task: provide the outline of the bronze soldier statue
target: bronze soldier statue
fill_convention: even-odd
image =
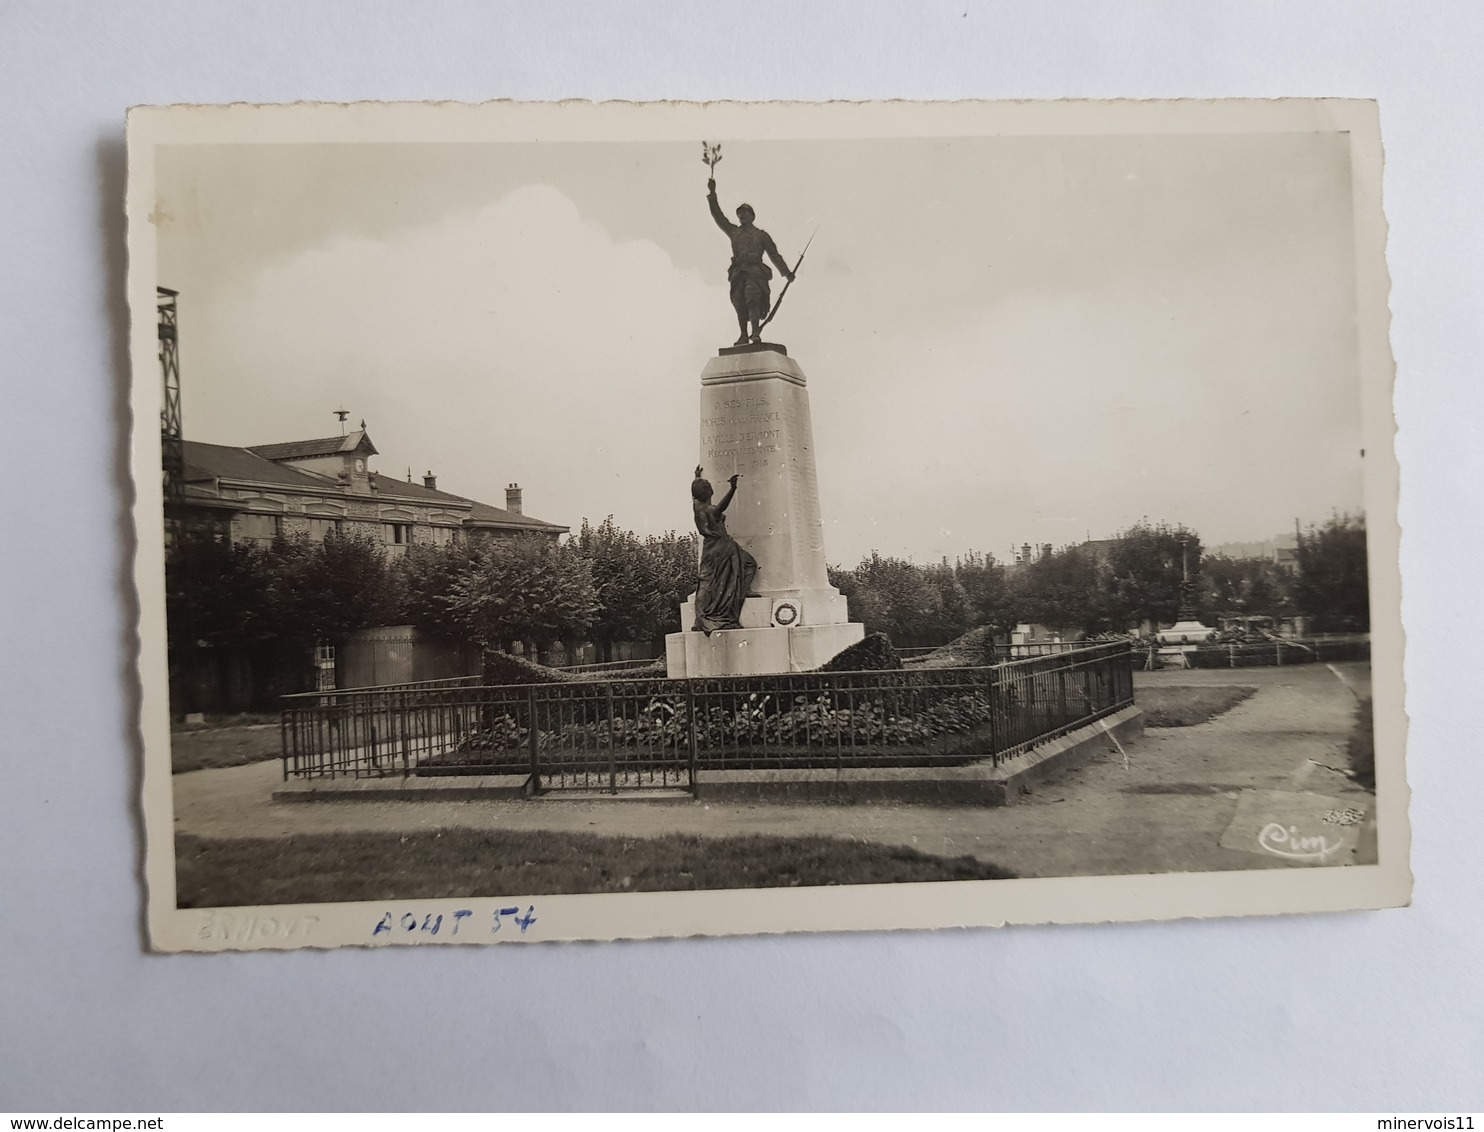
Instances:
[[[765,253],[788,281],[792,282],[794,275],[781,256],[769,234],[754,225],[755,211],[745,202],[736,209],[740,224],[731,223],[720,208],[714,176],[708,179],[708,204],[712,217],[731,242],[732,258],[728,272],[731,302],[736,313],[740,333],[735,345],[760,342],[763,325],[768,319],[771,306],[770,283],[772,272],[763,260]]]

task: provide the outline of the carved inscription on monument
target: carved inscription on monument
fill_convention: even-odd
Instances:
[[[748,393],[725,397],[715,403],[717,415],[702,418],[702,444],[705,455],[704,462],[729,470],[754,473],[777,464],[783,441],[780,412],[767,395]]]

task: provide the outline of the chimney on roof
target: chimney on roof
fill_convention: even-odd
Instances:
[[[431,471],[427,471],[423,478],[423,483],[425,488],[431,490],[436,490],[437,486],[437,480],[435,475]]]
[[[522,490],[518,484],[510,483],[506,490],[506,503],[505,510],[512,514],[519,515],[523,514],[522,505]]]

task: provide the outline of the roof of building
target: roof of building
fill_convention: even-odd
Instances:
[[[362,450],[369,455],[378,454],[377,450],[364,429],[350,432],[343,436],[320,438],[263,445],[250,446],[247,450],[268,460],[288,460],[318,457]]]
[[[379,495],[418,501],[430,502],[443,501],[455,504],[466,505],[472,502],[464,497],[437,489],[430,489],[419,483],[399,479],[378,473],[375,478]]]
[[[307,490],[322,491],[335,488],[334,481],[322,476],[278,464],[245,448],[212,444],[195,441],[183,441],[185,467],[183,476],[187,482],[206,480],[223,477],[260,482],[281,484]]]
[[[1106,557],[1119,542],[1117,538],[1094,540],[1089,539],[1080,544],[1083,549],[1098,555]]]
[[[513,526],[559,533],[566,533],[571,528],[549,523],[524,514],[517,514],[476,501],[470,500],[473,506],[470,521],[471,525],[501,527]]]
[[[248,448],[184,441],[184,480],[189,484],[221,478],[278,485],[316,494],[344,494],[345,488],[334,479],[279,463],[262,455],[263,451],[286,448],[290,445],[267,445]],[[476,527],[532,530],[550,533],[567,533],[569,527],[547,522],[528,515],[518,514],[452,493],[376,473],[376,497],[391,500],[402,500],[429,503],[442,502],[459,511],[469,508],[466,523]],[[206,496],[199,489],[188,491],[192,503],[204,503]]]
[[[522,514],[518,514],[442,490],[429,488],[419,483],[377,475],[377,493],[383,497],[428,502],[444,501],[471,507],[470,524],[478,526],[518,527],[561,533],[567,532],[571,528]]]

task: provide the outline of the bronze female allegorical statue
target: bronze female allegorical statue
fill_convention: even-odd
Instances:
[[[730,488],[719,503],[712,504],[713,490],[711,483],[703,477],[703,467],[697,466],[691,489],[695,525],[703,540],[699,569],[699,582],[695,600],[696,617],[692,630],[709,634],[714,631],[741,628],[740,615],[745,597],[756,596],[750,591],[758,569],[757,561],[731,537],[727,530],[724,514],[735,494],[739,475],[729,477]]]

